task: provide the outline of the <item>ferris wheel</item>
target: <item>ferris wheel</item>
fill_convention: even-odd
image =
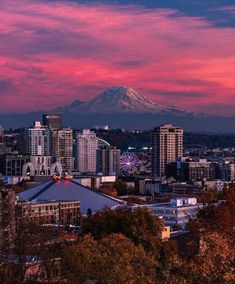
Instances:
[[[126,172],[131,171],[135,169],[139,166],[140,163],[138,158],[135,154],[127,152],[124,152],[120,157],[120,171],[122,172]]]

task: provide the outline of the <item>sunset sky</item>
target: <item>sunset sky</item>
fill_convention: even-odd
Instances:
[[[235,115],[235,0],[201,0],[123,1],[85,1],[27,0],[0,0],[0,113],[21,112],[50,109],[67,104],[76,99],[87,100],[112,86],[123,85],[131,87],[161,104],[172,105],[182,109],[225,115]]]

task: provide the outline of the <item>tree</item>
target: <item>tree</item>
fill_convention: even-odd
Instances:
[[[156,265],[153,257],[147,254],[141,246],[137,246],[127,238],[121,234],[111,234],[96,241],[91,235],[86,235],[80,239],[76,245],[73,245],[66,251],[65,256],[62,260],[62,272],[64,272],[63,277],[70,283],[78,284],[83,283],[87,283],[92,280],[102,284],[129,283],[144,283],[148,284],[157,283],[156,279]]]
[[[235,190],[231,188],[224,191],[224,195],[226,199],[218,204],[210,204],[206,207],[198,211],[198,218],[189,222],[188,227],[191,231],[199,240],[199,254],[186,261],[180,271],[184,271],[184,278],[188,274],[190,279],[188,283],[235,283],[235,262],[234,235],[235,213]]]
[[[127,195],[128,193],[128,187],[126,183],[119,179],[117,179],[113,185],[113,188],[117,191],[118,195]]]
[[[221,233],[225,233],[234,238],[235,210],[235,191],[234,187],[229,189],[225,190],[224,194],[225,196],[225,201],[221,201],[217,204],[210,204],[203,208],[198,210],[197,219],[189,221],[188,227],[193,231],[208,230],[214,230]]]
[[[204,189],[201,193],[201,195],[199,197],[199,201],[207,204],[211,204],[215,203],[217,199],[218,191],[215,189]]]
[[[11,246],[2,241],[3,245],[0,250],[1,255],[0,264],[0,283],[8,284],[35,283],[40,283],[37,281],[46,280],[48,284],[53,277],[52,273],[58,269],[58,260],[59,244],[56,240],[60,233],[57,228],[42,227],[40,224],[26,218],[17,218],[14,231],[11,235]],[[8,222],[12,223],[12,220],[5,219],[6,227]]]
[[[235,283],[235,253],[234,244],[232,240],[227,237],[222,235],[217,232],[209,232],[201,236],[201,247],[199,255],[198,255],[191,259],[183,262],[180,270],[185,279],[187,279],[187,283],[212,283]]]
[[[14,191],[11,190],[0,186],[0,263],[5,261],[9,256],[12,250],[14,245],[15,229],[15,195]]]
[[[162,224],[160,220],[154,216],[146,209],[140,209],[120,208],[115,210],[108,209],[95,213],[91,218],[86,218],[83,222],[82,230],[82,234],[91,234],[96,240],[111,234],[116,233],[120,233],[124,235],[132,241],[137,245],[141,244],[146,251],[153,253],[158,253],[160,243],[160,239],[159,234],[162,229]]]

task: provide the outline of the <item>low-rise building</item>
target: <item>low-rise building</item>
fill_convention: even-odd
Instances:
[[[167,176],[168,178],[172,177],[176,179],[177,181],[186,182],[192,182],[201,180],[206,179],[215,179],[216,177],[216,171],[215,164],[204,159],[193,160],[188,158],[183,158],[175,162],[169,163],[167,166]]]
[[[149,209],[153,211],[154,215],[158,217],[163,219],[166,226],[170,226],[173,227],[177,225],[184,229],[190,218],[195,218],[197,213],[197,209],[203,207],[203,204],[199,203],[197,203],[197,199],[195,198],[184,197],[180,198],[175,198],[170,200],[172,201],[165,203],[153,204],[145,206]]]
[[[17,195],[18,200],[22,202],[41,201],[45,201],[49,203],[56,201],[60,201],[73,202],[80,201],[80,207],[82,215],[86,215],[88,211],[96,212],[101,210],[105,208],[115,208],[124,204],[121,200],[116,199],[97,192],[88,187],[86,187],[77,182],[76,180],[72,179],[60,178],[62,179],[55,179],[38,185],[22,192]]]
[[[199,193],[202,188],[203,187],[196,184],[190,184],[183,182],[170,182],[161,185],[161,189],[160,193],[166,195],[178,195],[182,196],[195,195]]]
[[[152,194],[150,195],[159,194],[160,192],[160,188],[161,184],[160,181],[156,181],[151,179],[147,180],[145,180],[145,192],[142,194]]]
[[[97,189],[101,188],[104,184],[108,185],[107,184],[113,185],[113,182],[114,184],[117,178],[116,175],[111,175],[107,176],[103,175],[95,175],[93,176],[77,176],[75,179],[78,183],[86,187],[89,187],[93,189]]]
[[[160,231],[160,239],[163,241],[168,241],[170,238],[170,226],[164,226],[162,229],[161,233]]]
[[[226,161],[224,162],[219,164],[219,178],[220,178],[225,181],[235,181],[235,164],[228,161]]]
[[[79,224],[80,220],[80,201],[53,201],[49,202],[43,201],[30,201],[28,202],[21,202],[16,205],[16,218],[27,218],[31,220],[38,221],[39,223],[48,224],[70,225],[75,225]]]
[[[3,175],[10,176],[22,176],[23,174],[23,165],[30,161],[30,157],[27,155],[12,154],[8,154],[6,155],[0,159],[0,171]]]

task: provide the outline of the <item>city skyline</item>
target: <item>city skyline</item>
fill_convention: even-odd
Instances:
[[[235,226],[235,0],[4,0],[0,0],[0,223],[0,283],[6,283],[169,283],[234,283],[235,251],[233,247]]]
[[[224,115],[234,115],[235,100],[234,95],[235,58],[234,54],[235,32],[235,1],[214,1],[210,3],[195,1],[190,4],[185,1],[154,1],[118,1],[110,4],[110,1],[84,1],[14,1],[1,0],[1,9],[0,14],[2,22],[0,36],[3,40],[0,49],[0,94],[1,100],[0,113],[23,112],[52,109],[59,106],[63,106],[77,99],[89,100],[113,85],[126,85],[134,88],[159,104],[174,105],[181,109]]]

